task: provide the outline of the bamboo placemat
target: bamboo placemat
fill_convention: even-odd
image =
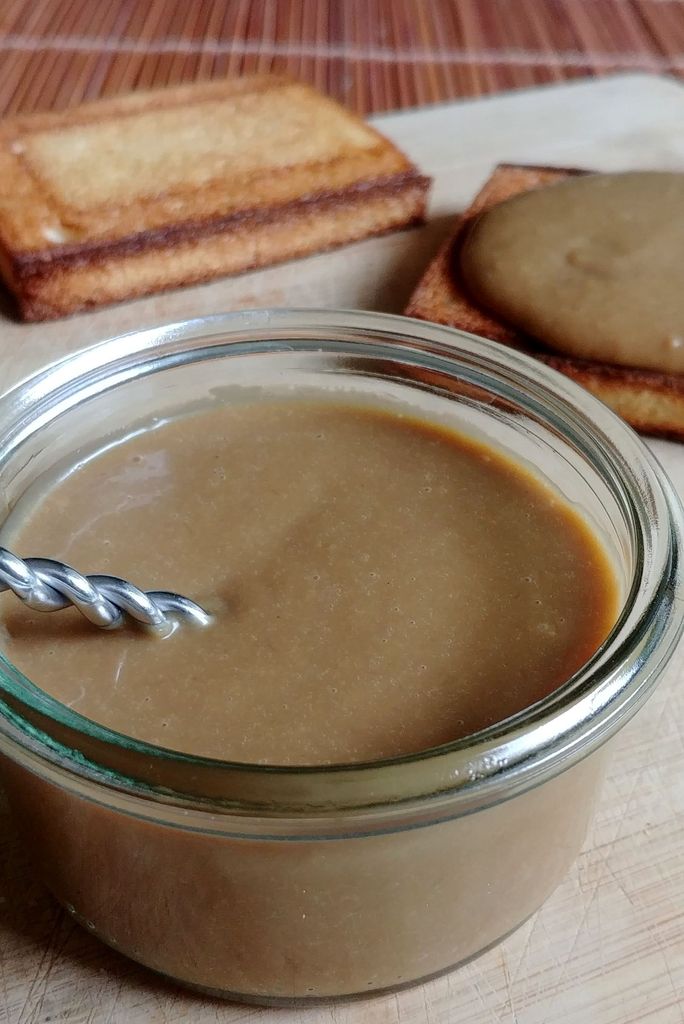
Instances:
[[[363,114],[622,70],[684,74],[684,0],[0,0],[0,115],[61,107],[126,90],[254,71],[281,71],[309,81]]]

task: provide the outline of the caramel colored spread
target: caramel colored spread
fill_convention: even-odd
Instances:
[[[511,324],[563,354],[617,365],[678,373],[684,372],[684,289],[682,285],[682,260],[684,256],[684,173],[632,172],[628,173],[580,175],[515,197],[490,209],[475,222],[461,251],[461,272],[467,288],[476,301]]]
[[[83,715],[126,734],[185,752],[241,761],[287,764],[351,762],[405,754],[448,742],[503,719],[549,694],[583,663],[604,640],[617,615],[616,584],[600,544],[562,498],[502,454],[437,426],[387,411],[326,401],[290,400],[205,409],[112,444],[54,480],[32,507],[15,516],[11,541],[18,553],[59,557],[86,572],[115,572],[149,589],[174,589],[193,597],[215,615],[207,630],[182,625],[163,640],[131,627],[119,632],[98,632],[72,610],[48,616],[28,610],[8,594],[2,600],[6,655],[35,683]]]

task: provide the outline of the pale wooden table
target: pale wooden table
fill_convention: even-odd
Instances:
[[[682,651],[645,710],[622,734],[592,829],[582,853],[567,878],[534,918],[496,949],[451,975],[391,997],[299,1010],[263,1010],[204,1000],[164,983],[105,948],[67,919],[30,875],[4,811],[0,807],[0,1023],[27,1024],[67,1021],[73,1024],[154,1024],[262,1021],[266,1024],[457,1024],[682,1024],[684,1015],[684,655]],[[420,270],[494,162],[507,160],[616,169],[641,166],[684,169],[684,89],[673,82],[639,75],[553,88],[385,117],[378,122],[435,180],[430,224],[420,231],[363,243],[341,252],[48,325],[28,327],[0,320],[3,388],[50,360],[100,338],[144,325],[233,308],[271,304],[345,306],[401,311]],[[684,447],[653,441],[653,447],[684,496]]]

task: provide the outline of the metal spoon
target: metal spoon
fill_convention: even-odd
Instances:
[[[90,623],[105,629],[114,629],[123,626],[127,616],[160,632],[166,632],[172,628],[173,620],[179,618],[196,625],[207,626],[212,617],[197,604],[189,599],[173,592],[157,591],[144,592],[126,580],[110,575],[82,575],[66,563],[46,558],[21,558],[0,545],[0,592],[10,590],[29,607],[35,610],[49,612],[72,606],[76,607]]]

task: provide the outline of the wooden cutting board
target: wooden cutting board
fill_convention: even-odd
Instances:
[[[262,1010],[205,1000],[163,982],[108,950],[68,920],[31,876],[4,810],[0,806],[0,1023],[31,1024],[60,1021],[117,1024],[262,1021],[266,1024],[592,1024],[624,1024],[647,1021],[668,1024],[684,1021],[684,655],[680,652],[648,706],[621,735],[590,835],[578,860],[563,883],[531,921],[494,950],[451,975],[393,996],[302,1010]],[[684,169],[684,88],[672,81],[639,74],[554,87],[382,117],[375,122],[435,179],[429,224],[423,229],[359,244],[335,253],[50,324],[27,326],[0,319],[2,385],[4,389],[42,364],[106,336],[157,323],[231,309],[269,305],[347,306],[400,312],[422,268],[494,163],[503,160],[612,169],[643,167]],[[684,497],[684,447],[655,441],[652,445]]]

